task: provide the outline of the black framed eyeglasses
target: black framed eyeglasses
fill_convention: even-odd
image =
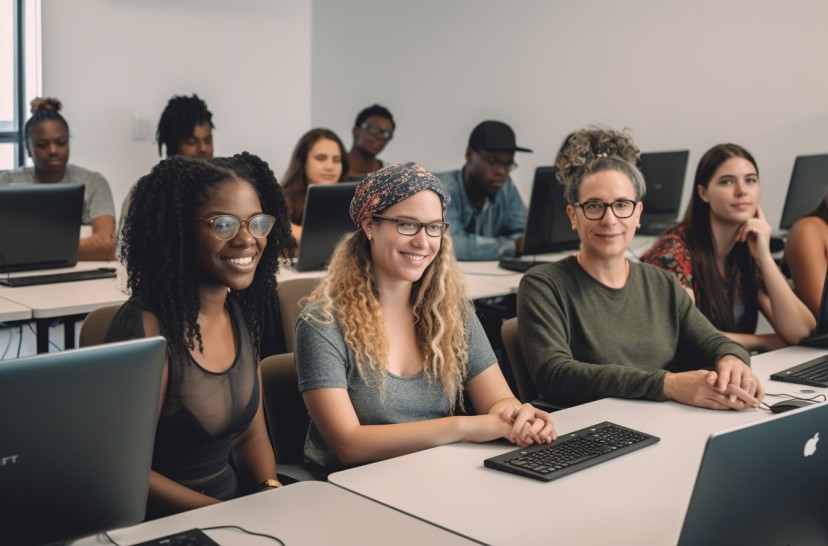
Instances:
[[[250,217],[246,220],[242,220],[233,215],[225,214],[205,218],[198,218],[198,220],[204,221],[210,224],[212,231],[216,238],[225,241],[233,239],[238,233],[242,224],[246,224],[248,230],[252,237],[258,239],[265,238],[270,232],[275,224],[276,218],[267,214],[256,214]]]
[[[583,211],[586,218],[592,220],[599,220],[603,219],[607,209],[611,208],[615,216],[620,219],[630,218],[634,213],[637,201],[626,199],[620,199],[609,203],[596,200],[591,200],[584,202],[576,202],[571,204],[575,207],[580,207]]]
[[[499,167],[504,169],[508,172],[510,172],[518,167],[517,163],[513,161],[505,162],[500,161],[494,157],[488,154],[477,151],[478,154],[491,169],[495,169]]]
[[[415,236],[420,230],[424,228],[427,235],[434,238],[442,237],[449,227],[449,223],[442,221],[424,223],[405,218],[398,218],[388,217],[377,214],[372,214],[373,218],[393,222],[396,224],[396,229],[399,234],[407,236]]]
[[[379,136],[388,141],[393,138],[393,131],[387,131],[375,125],[364,122],[360,126],[360,128],[365,130],[369,133],[375,136]]]

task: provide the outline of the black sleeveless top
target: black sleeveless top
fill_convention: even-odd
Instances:
[[[169,478],[192,489],[222,500],[234,498],[238,493],[238,480],[230,461],[232,440],[248,428],[257,411],[259,403],[259,383],[252,335],[248,329],[239,305],[233,298],[228,297],[226,306],[235,330],[237,350],[235,361],[225,372],[215,373],[205,370],[188,354],[183,359],[168,352],[168,382],[163,405],[157,426],[152,465],[152,469]],[[120,309],[111,322],[105,342],[146,337],[143,327],[142,311],[152,311],[131,298]],[[162,332],[167,335],[162,324]]]

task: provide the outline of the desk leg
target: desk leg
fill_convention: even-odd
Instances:
[[[49,332],[50,324],[53,319],[35,319],[36,337],[36,349],[38,354],[49,352]]]

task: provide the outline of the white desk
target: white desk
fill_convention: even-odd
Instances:
[[[13,321],[28,320],[32,318],[32,312],[30,308],[24,306],[4,298],[0,297],[0,322]]]
[[[754,410],[742,412],[709,410],[672,403],[607,399],[553,413],[558,432],[567,432],[607,420],[659,436],[660,443],[548,484],[484,468],[482,460],[515,448],[504,443],[480,444],[457,443],[332,474],[329,479],[333,483],[424,520],[488,544],[558,544],[669,545],[677,542],[707,437],[711,432],[770,417],[768,410]],[[826,353],[822,350],[793,347],[755,358],[754,368],[770,392],[796,392],[808,387],[766,380],[771,373]],[[828,389],[811,389],[826,394]],[[779,400],[768,397],[768,404]]]
[[[36,320],[37,336],[37,352],[48,352],[48,327],[51,320],[60,317],[81,316],[101,307],[123,303],[128,299],[127,295],[119,289],[119,282],[117,278],[91,280],[23,287],[10,287],[0,286],[0,299],[7,300],[30,310],[30,318]],[[95,269],[99,267],[122,267],[116,262],[79,262],[75,268],[59,269],[38,272],[12,273],[11,276],[59,273],[65,271]],[[74,322],[67,322],[65,327],[66,349],[74,345]]]
[[[110,536],[120,544],[134,544],[190,529],[226,525],[236,525],[251,531],[274,535],[288,545],[386,545],[390,544],[411,545],[450,545],[471,544],[466,539],[324,482],[300,482],[286,487],[257,494],[110,532]],[[271,540],[246,534],[234,529],[204,531],[219,544],[260,546],[274,544]],[[72,543],[76,546],[111,544],[98,535]]]

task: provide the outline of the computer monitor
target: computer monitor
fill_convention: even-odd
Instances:
[[[0,544],[40,544],[67,540],[142,521],[145,513],[166,342],[161,336],[27,357],[0,363]]]
[[[641,153],[638,165],[646,184],[646,192],[643,202],[643,212],[640,219],[643,231],[663,231],[675,224],[680,212],[680,207],[689,154],[688,150],[677,151]]]
[[[828,478],[828,403],[820,403],[711,435],[707,442],[678,543],[682,545],[734,544],[771,545],[828,544],[828,497],[825,490]]]
[[[333,185],[310,185],[306,194],[302,231],[302,238],[297,261],[294,268],[298,271],[308,271],[325,269],[334,249],[343,236],[356,229],[350,215],[350,204],[358,184],[354,182],[341,182]]]
[[[4,186],[0,187],[0,272],[33,270],[53,268],[72,267],[77,263],[84,194],[84,186],[79,184],[33,184]]]
[[[795,222],[816,208],[823,196],[828,184],[828,153],[819,155],[798,156],[795,161],[791,178],[786,197],[780,225],[780,230],[789,230]]]
[[[567,203],[564,194],[564,187],[556,178],[557,169],[553,166],[542,166],[536,168],[526,225],[522,255],[535,255],[579,248],[580,240],[577,233],[571,229],[571,224],[566,214]]]

